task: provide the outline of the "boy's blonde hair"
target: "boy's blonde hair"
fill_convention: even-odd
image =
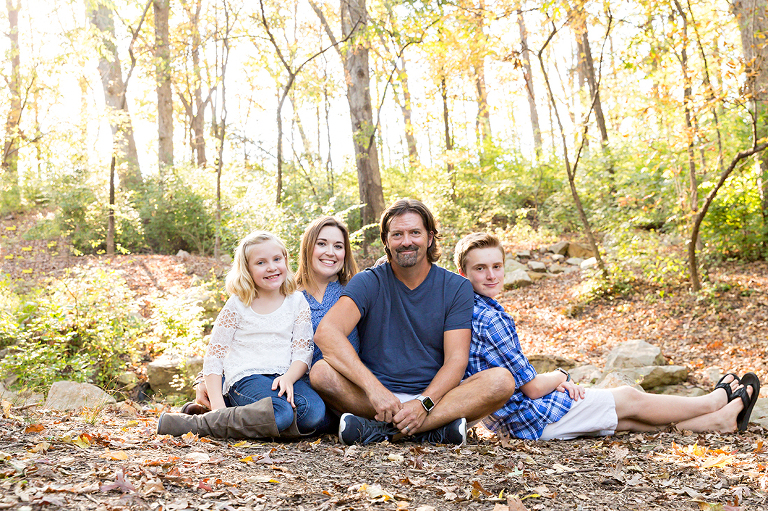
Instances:
[[[344,223],[332,216],[325,216],[314,220],[306,229],[302,236],[296,280],[297,285],[305,290],[314,289],[317,284],[311,264],[311,258],[321,230],[327,226],[336,227],[342,232],[344,243],[345,254],[343,266],[337,274],[340,285],[345,285],[359,271],[353,256],[347,227]]]
[[[288,257],[287,250],[283,242],[274,234],[264,231],[254,231],[242,239],[235,251],[233,264],[226,277],[226,289],[229,294],[237,296],[248,307],[254,298],[259,298],[258,289],[251,276],[248,267],[248,249],[252,246],[266,242],[272,241],[278,244],[286,261],[287,275],[279,290],[282,295],[287,296],[297,291],[292,271],[287,261]]]
[[[490,233],[476,232],[468,235],[461,239],[457,244],[454,251],[454,262],[457,268],[462,274],[466,274],[466,268],[467,256],[470,251],[474,249],[489,248],[499,248],[502,255],[502,262],[505,262],[505,253],[501,243],[497,237]]]

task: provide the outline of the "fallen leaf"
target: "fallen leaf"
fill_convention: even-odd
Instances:
[[[476,481],[472,481],[473,492],[473,496],[476,496],[475,492],[481,493],[487,496],[491,496],[494,494],[484,489],[480,483],[481,482],[474,480]]]
[[[359,490],[362,493],[366,493],[369,499],[373,501],[379,502],[383,502],[393,499],[392,495],[384,490],[378,485],[371,485],[363,484]]]
[[[43,453],[47,452],[51,445],[50,443],[44,441],[39,443],[33,447],[30,451],[30,452],[37,453]]]
[[[108,448],[105,453],[99,456],[102,458],[112,460],[124,461],[129,458],[128,454],[124,451],[110,451]]]
[[[25,433],[38,433],[44,430],[45,428],[42,424],[38,423],[34,424],[32,424],[25,428]],[[5,408],[4,410],[4,416],[5,414]]]
[[[508,511],[528,511],[522,502],[522,500],[516,497],[508,496],[507,501]]]
[[[184,460],[189,462],[198,463],[205,463],[209,461],[211,457],[207,453],[201,452],[190,452],[184,456]]]
[[[107,492],[116,489],[122,490],[124,492],[136,492],[136,489],[130,482],[126,481],[124,473],[121,471],[116,472],[115,482],[113,483],[104,484],[100,486],[100,491]]]

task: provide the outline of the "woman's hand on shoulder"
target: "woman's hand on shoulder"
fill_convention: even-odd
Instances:
[[[556,390],[560,392],[567,392],[572,399],[576,401],[584,398],[585,394],[585,389],[572,381],[565,381],[558,386]]]

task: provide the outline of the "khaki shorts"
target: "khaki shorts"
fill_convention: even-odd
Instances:
[[[615,401],[612,393],[605,389],[586,389],[585,397],[577,401],[574,400],[570,409],[563,418],[556,422],[547,425],[544,429],[540,440],[546,440],[557,439],[566,440],[584,436],[600,436],[613,435],[618,425],[618,419],[615,408]]]

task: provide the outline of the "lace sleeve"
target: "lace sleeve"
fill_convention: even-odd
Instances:
[[[218,315],[214,325],[204,359],[203,374],[223,374],[223,360],[229,353],[234,336],[240,324],[241,315],[230,307],[228,302]]]
[[[291,362],[296,361],[303,361],[310,367],[314,350],[313,333],[311,311],[307,301],[302,295],[294,322],[292,342],[291,343]]]

